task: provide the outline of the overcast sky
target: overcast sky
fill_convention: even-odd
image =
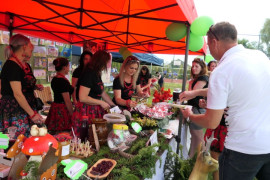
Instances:
[[[212,18],[215,23],[222,21],[227,21],[235,25],[238,31],[238,39],[243,39],[244,38],[250,41],[259,41],[259,36],[260,31],[263,27],[265,21],[268,17],[270,20],[270,0],[255,0],[257,1],[251,0],[194,0],[195,6],[199,17],[200,16],[208,16]],[[157,55],[158,57],[163,58],[165,62],[169,62],[174,59],[172,58],[179,59],[177,58],[184,59],[183,56],[175,55],[176,56],[170,55]],[[189,57],[189,62],[191,62],[195,56]]]

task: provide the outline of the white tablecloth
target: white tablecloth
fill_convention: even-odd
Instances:
[[[188,152],[190,145],[190,134],[189,129],[187,124],[183,124],[182,126],[181,133],[181,144],[183,147],[182,151],[183,159],[187,159],[188,157]],[[156,163],[156,174],[150,179],[145,179],[148,180],[164,180],[164,174],[163,169],[164,171],[164,166],[167,154],[167,149],[161,156],[162,163],[160,167],[160,161],[159,159]],[[171,120],[170,122],[169,120],[169,125],[165,127],[173,131],[173,134],[177,135],[178,133],[179,120]],[[172,138],[169,144],[172,148],[173,151],[176,152],[177,144],[176,140],[173,138]],[[179,155],[181,156],[181,150]]]

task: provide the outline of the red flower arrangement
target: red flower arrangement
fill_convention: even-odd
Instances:
[[[159,90],[155,90],[154,95],[153,93],[154,99],[151,101],[155,103],[159,102],[163,102],[169,100],[171,100],[172,94],[171,95],[171,91],[169,88],[166,92],[163,87],[158,91]]]

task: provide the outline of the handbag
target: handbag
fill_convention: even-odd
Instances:
[[[36,97],[36,104],[37,106],[36,107],[38,111],[43,109],[44,104],[40,98],[38,97]]]

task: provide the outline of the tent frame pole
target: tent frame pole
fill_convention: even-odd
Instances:
[[[183,77],[182,86],[182,92],[184,92],[186,88],[187,68],[188,61],[189,47],[190,31],[190,25],[187,26],[186,44],[185,56],[184,67]],[[182,128],[183,116],[182,112],[180,111],[179,115],[179,119],[178,134],[175,138],[176,138],[177,144],[176,153],[179,154],[179,148],[181,141],[181,132]]]
[[[9,17],[9,26],[8,27],[10,40],[12,36],[13,35],[13,31],[14,27],[13,26],[14,18],[14,14],[10,13],[8,13]]]

